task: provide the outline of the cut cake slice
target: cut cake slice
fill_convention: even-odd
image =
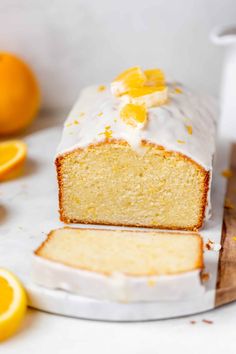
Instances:
[[[200,272],[203,267],[203,245],[202,238],[196,233],[184,233],[112,230],[63,228],[51,232],[44,243],[35,251],[33,266],[33,277],[36,283],[51,288],[59,288],[74,293],[95,298],[119,301],[139,301],[172,300],[189,298],[202,294],[204,288],[200,279]]]

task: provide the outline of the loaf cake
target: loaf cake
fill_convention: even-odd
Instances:
[[[33,279],[37,283],[48,288],[58,288],[84,296],[109,300],[123,301],[182,300],[200,295],[205,289],[200,280],[200,273],[203,266],[203,244],[202,239],[198,234],[189,232],[183,233],[148,231],[130,231],[94,229],[62,228],[51,232],[44,243],[35,251],[33,265]]]
[[[56,158],[56,164],[59,189],[59,208],[61,220],[66,223],[80,223],[145,227],[186,230],[197,230],[202,227],[204,220],[209,216],[212,164],[215,146],[215,108],[212,99],[193,93],[182,85],[175,83],[166,83],[163,72],[157,69],[142,71],[138,66],[128,70],[119,76],[109,85],[92,86],[83,91],[66,121]]]

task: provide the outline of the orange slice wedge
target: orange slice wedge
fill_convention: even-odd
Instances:
[[[17,176],[21,173],[26,158],[27,150],[26,145],[24,142],[17,140],[9,140],[11,141],[1,142],[0,145],[0,181],[6,180]]]
[[[10,272],[4,269],[0,269],[0,341],[4,340],[14,334],[18,329],[25,314],[27,305],[27,300],[25,291],[22,286],[18,279]]]
[[[134,88],[142,87],[144,84],[146,80],[146,76],[145,75],[139,66],[135,67],[130,68],[123,72],[118,76],[116,78],[111,84],[111,90],[113,95],[116,96],[120,96],[126,93],[131,89]]]
[[[121,118],[125,123],[134,127],[138,127],[140,128],[144,126],[147,120],[147,110],[145,106],[143,105],[127,104],[123,106],[120,111],[120,116]]]

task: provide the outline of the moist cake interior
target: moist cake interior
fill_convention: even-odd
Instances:
[[[181,154],[164,150],[153,145],[143,144],[143,151],[139,152],[135,151],[125,142],[107,142],[73,151],[58,158],[56,164],[57,164],[60,189],[60,195],[61,219],[66,222],[80,222],[85,223],[157,227],[169,229],[179,229],[192,230],[200,228],[203,222],[208,188],[208,172],[196,163]]]
[[[190,233],[152,232],[132,231],[125,231],[82,229],[65,228],[53,231],[45,242],[36,252],[38,256],[76,268],[107,274],[108,275],[117,272],[134,276],[159,275],[165,275],[176,274],[202,268],[203,264],[202,255],[202,239],[198,234]]]

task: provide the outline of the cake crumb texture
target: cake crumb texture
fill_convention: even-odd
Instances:
[[[125,141],[109,141],[89,146],[83,149],[76,149],[58,157],[56,163],[58,176],[60,212],[61,220],[67,223],[109,224],[114,225],[136,226],[172,229],[195,230],[202,226],[207,200],[207,195],[209,184],[209,172],[187,157],[179,153],[168,151],[158,146],[143,142],[141,147],[142,152],[133,150]]]

